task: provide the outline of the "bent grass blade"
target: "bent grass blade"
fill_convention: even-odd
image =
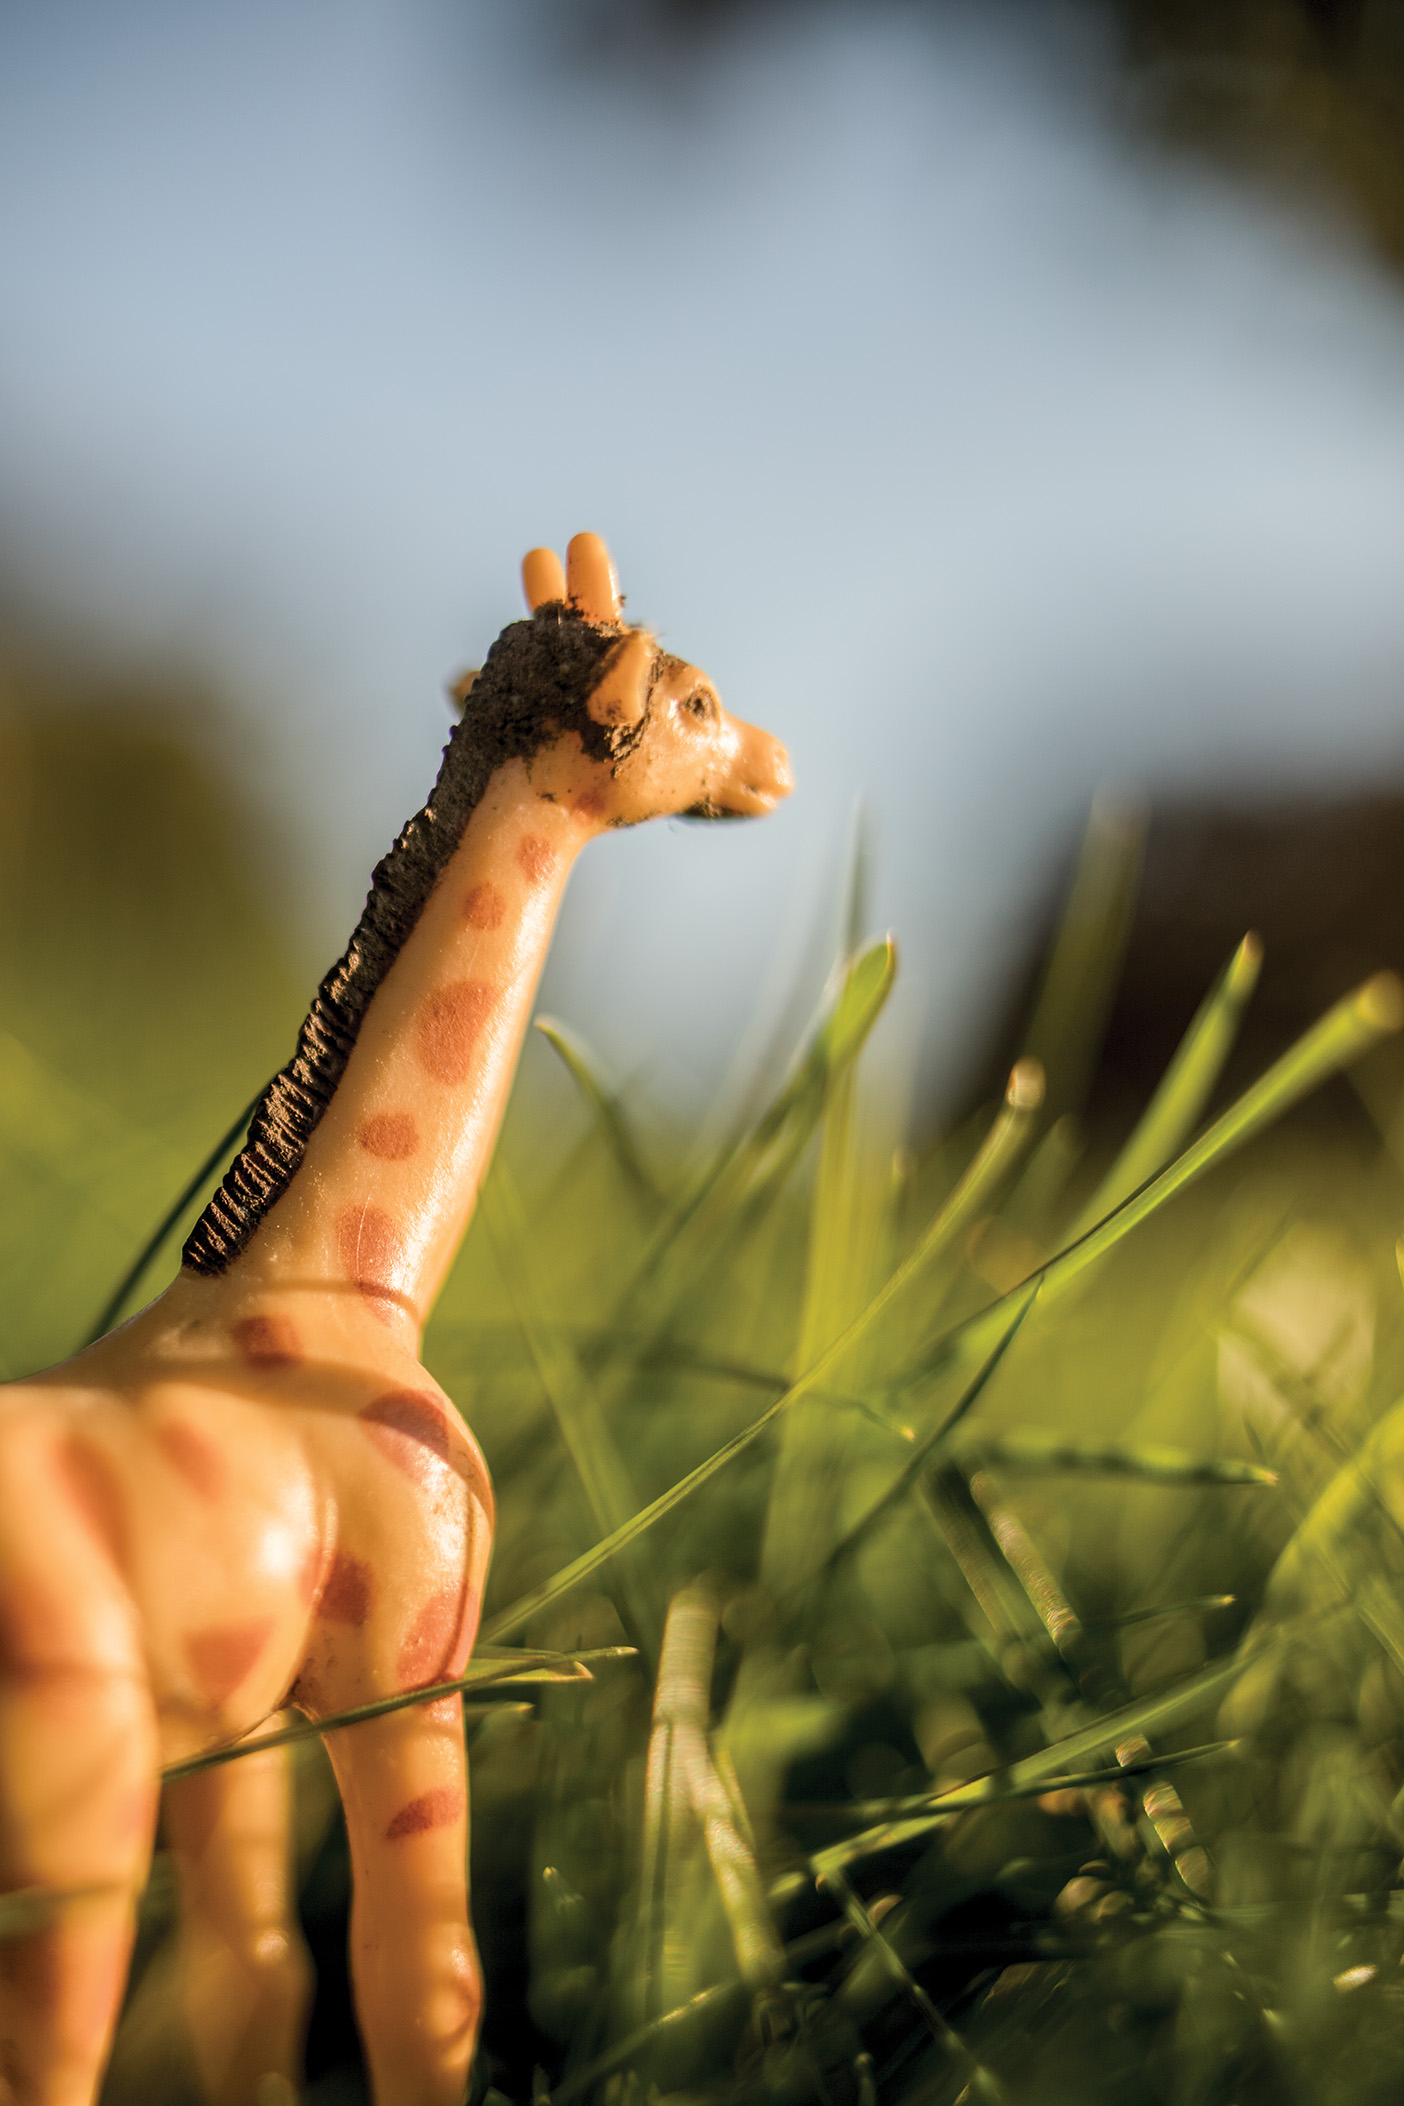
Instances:
[[[896,974],[896,948],[889,937],[871,945],[850,964],[837,993],[776,1096],[742,1139],[723,1150],[676,1200],[660,1225],[621,1307],[627,1312],[645,1291],[686,1232],[708,1247],[727,1233],[738,1209],[774,1187],[797,1161],[823,1113],[831,1089],[856,1058],[885,1004]]]
[[[1036,1006],[1025,1037],[1028,1052],[1042,1063],[1047,1075],[1050,1117],[1081,1108],[1091,1076],[1129,934],[1143,854],[1146,822],[1140,803],[1101,791],[1094,800],[1079,853],[1077,866]]]
[[[1150,1103],[1118,1157],[1069,1230],[1069,1240],[1076,1240],[1108,1215],[1166,1164],[1180,1149],[1202,1115],[1238,1035],[1240,1024],[1258,981],[1264,952],[1259,938],[1252,931],[1244,937],[1189,1026]]]
[[[657,1184],[644,1162],[617,1095],[608,1090],[600,1078],[595,1058],[580,1036],[553,1017],[542,1015],[534,1019],[536,1029],[549,1041],[569,1071],[595,1118],[612,1156],[626,1183],[654,1205],[662,1198]]]
[[[1016,1430],[989,1440],[974,1435],[956,1445],[961,1460],[978,1461],[1024,1473],[1111,1475],[1165,1485],[1275,1487],[1279,1481],[1276,1471],[1248,1461],[1197,1456],[1177,1449],[1155,1446],[1123,1447],[1112,1445],[1071,1443],[1043,1432]]]
[[[1022,1283],[947,1334],[908,1371],[908,1385],[981,1352],[998,1333],[1012,1298],[1037,1282],[1040,1302],[1046,1306],[1168,1200],[1224,1160],[1330,1076],[1404,1024],[1404,986],[1393,973],[1379,973],[1342,999],[1165,1170],[1125,1201],[1107,1219],[1051,1256]]]
[[[515,1689],[533,1684],[591,1681],[591,1667],[609,1660],[636,1657],[635,1647],[611,1646],[569,1653],[523,1650],[513,1663],[500,1657],[474,1659],[463,1676],[453,1680],[397,1694],[314,1721],[310,1719],[164,1767],[159,1775],[165,1783],[275,1747],[292,1745],[401,1710],[469,1692],[477,1695],[491,1688]]]

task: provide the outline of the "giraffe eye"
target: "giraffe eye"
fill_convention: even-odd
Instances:
[[[715,699],[705,690],[697,690],[682,700],[681,707],[699,721],[705,721],[714,716],[716,708]]]

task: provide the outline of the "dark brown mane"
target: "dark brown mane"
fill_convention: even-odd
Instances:
[[[469,694],[464,716],[451,735],[427,806],[406,823],[388,854],[376,865],[365,908],[343,956],[325,977],[302,1024],[292,1059],[270,1081],[253,1114],[244,1145],[183,1246],[183,1264],[201,1275],[220,1275],[238,1255],[296,1174],[310,1138],[339,1084],[371,999],[409,935],[496,769],[513,758],[528,758],[558,734],[575,729],[592,758],[606,759],[612,751],[610,736],[589,715],[585,704],[618,631],[595,627],[555,601],[501,632]]]

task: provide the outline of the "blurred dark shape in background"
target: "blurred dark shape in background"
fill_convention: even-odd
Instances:
[[[1179,141],[1228,156],[1241,167],[1264,171],[1301,189],[1320,189],[1323,181],[1350,205],[1383,251],[1397,264],[1404,260],[1404,16],[1392,0],[1111,0],[1123,33],[1127,64],[1139,91],[1141,113]]]
[[[1248,929],[1264,939],[1263,973],[1221,1088],[1235,1094],[1346,992],[1383,966],[1404,972],[1404,795],[1396,791],[1370,798],[1323,802],[1293,801],[1249,807],[1167,803],[1152,814],[1137,905],[1104,1050],[1104,1085],[1119,1090],[1126,1104],[1146,1101],[1200,999]]]
[[[1086,13],[1112,28],[1128,90],[1127,118],[1177,143],[1225,159],[1241,172],[1266,176],[1319,205],[1323,188],[1349,207],[1386,255],[1404,264],[1404,13],[1394,0],[1096,0]],[[559,7],[560,35],[571,54],[596,58],[715,38],[764,17],[795,22],[836,12],[831,0],[567,0]],[[914,0],[915,11],[938,15],[966,12],[948,0]],[[1038,35],[1040,14],[1065,11],[1029,9],[1026,30]]]
[[[1167,800],[1117,817],[1127,834],[1120,870],[1108,878],[1110,937],[1099,963],[1099,986],[1083,986],[1083,1012],[1101,1014],[1105,1023],[1082,1043],[1084,1070],[1070,1074],[1055,1050],[1049,1060],[1049,1115],[1076,1114],[1080,1145],[1099,1158],[1129,1132],[1170,1063],[1194,1014],[1243,938],[1252,931],[1264,945],[1261,976],[1216,1089],[1215,1105],[1228,1104],[1350,990],[1384,967],[1404,974],[1404,792],[1388,790],[1372,797],[1227,802]],[[1295,1109],[1288,1123],[1340,1132],[1373,1121],[1398,1159],[1404,1163],[1404,1128],[1396,1116],[1404,1086],[1404,1052],[1392,1041]],[[1067,886],[1050,899],[1041,928],[1030,932],[1024,969],[1012,979],[1003,1017],[971,1079],[971,1109],[996,1097],[1010,1064],[1025,1048]]]

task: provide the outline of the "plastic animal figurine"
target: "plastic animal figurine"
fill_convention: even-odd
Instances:
[[[180,1276],[148,1309],[67,1363],[0,1391],[0,1887],[66,1893],[30,1936],[0,1941],[3,2097],[17,2106],[89,2106],[108,2051],[156,1824],[159,1767],[240,1738],[286,1704],[313,1718],[461,1674],[475,1637],[494,1524],[488,1475],[474,1439],[420,1362],[421,1329],[463,1235],[493,1146],[560,898],[575,855],[596,834],[663,815],[759,815],[791,788],[784,748],[725,713],[705,676],[623,621],[608,551],[588,533],[570,542],[568,577],[552,551],[532,550],[522,568],[531,619],[509,625],[470,684],[432,796],[380,864],[350,947],[319,988],[291,1060],[264,1091],[242,1150],[187,1241]],[[377,2106],[456,2106],[463,2096],[479,2023],[480,1981],[466,1894],[467,1773],[459,1703],[444,1699],[331,1733],[327,1741],[345,1812],[353,1867],[352,1972],[360,2026]],[[180,1874],[185,2015],[211,2106],[292,2096],[309,1976],[286,1885],[286,1780],[280,1753],[267,1752],[187,1778],[168,1789],[164,1828]]]

